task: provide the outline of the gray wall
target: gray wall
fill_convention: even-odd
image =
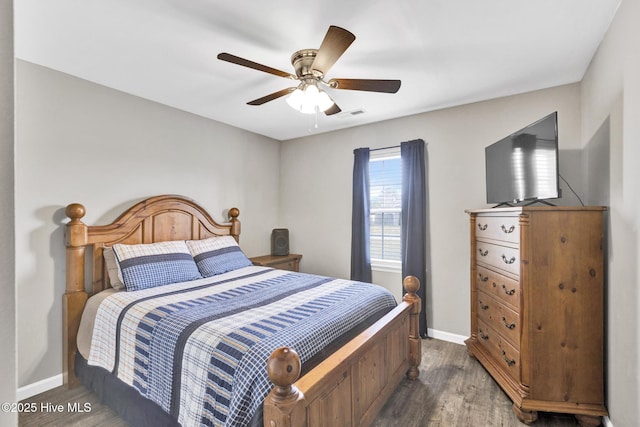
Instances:
[[[640,237],[638,231],[640,223],[640,169],[638,165],[640,156],[640,55],[636,40],[640,39],[640,2],[624,0],[606,36],[603,40],[582,82],[582,137],[585,148],[585,179],[589,184],[591,203],[605,203],[609,205],[607,242],[608,256],[607,323],[605,339],[607,344],[607,402],[612,424],[616,427],[637,426],[640,416],[640,322],[638,315],[640,307],[639,253]]]
[[[0,273],[0,325],[0,372],[0,402],[16,402],[16,353],[15,340],[16,336],[15,323],[15,290],[14,225],[14,71],[13,44],[13,0],[0,0],[0,7]],[[0,425],[8,426],[17,424],[17,414],[0,411]]]
[[[65,289],[64,206],[77,201],[85,205],[87,213],[84,219],[87,224],[108,224],[127,207],[149,196],[171,193],[185,195],[201,203],[219,221],[224,220],[223,211],[235,206],[239,208],[242,225],[241,246],[249,256],[268,253],[270,231],[276,225],[278,213],[279,142],[85,81],[53,70],[18,60],[16,71],[16,128],[17,142],[15,180],[16,188],[16,266],[18,353],[18,388],[60,375],[62,364],[62,295]]]
[[[304,254],[304,270],[339,277],[348,277],[350,262],[351,180],[354,148],[367,146],[372,148],[389,146],[420,137],[427,142],[429,202],[428,223],[428,247],[427,319],[429,327],[443,333],[442,338],[457,338],[446,335],[469,336],[469,241],[468,218],[465,209],[487,207],[485,200],[484,147],[554,111],[558,110],[561,172],[578,192],[581,187],[580,159],[575,153],[580,151],[580,85],[575,84],[426,113],[355,128],[284,142],[282,148],[281,210],[282,226],[290,228],[292,250]],[[401,293],[401,273],[374,272],[374,281],[390,289],[398,298]],[[574,204],[577,200],[564,188],[565,204]]]

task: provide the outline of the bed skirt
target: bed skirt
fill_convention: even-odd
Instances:
[[[180,427],[179,423],[154,402],[142,396],[137,390],[118,379],[114,374],[101,367],[90,366],[80,353],[76,351],[75,364],[75,372],[81,383],[99,397],[100,401],[118,413],[125,421],[133,426],[140,427]]]

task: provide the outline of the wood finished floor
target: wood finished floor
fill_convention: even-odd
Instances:
[[[373,427],[401,426],[406,427],[487,427],[501,426],[525,427],[518,421],[511,408],[512,403],[477,361],[469,357],[464,346],[433,339],[423,340],[423,351],[420,377],[414,381],[404,380],[374,422]],[[69,403],[83,405],[90,402],[91,411],[87,413],[21,413],[19,419],[19,426],[30,427],[94,427],[123,427],[128,426],[114,412],[100,403],[96,396],[83,387],[68,390],[62,386],[28,399],[24,402],[34,402],[39,406],[43,404],[62,405],[66,408]],[[539,427],[554,427],[579,426],[572,415],[539,413],[539,420],[532,425]]]

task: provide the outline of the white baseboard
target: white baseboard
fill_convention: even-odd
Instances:
[[[606,417],[603,417],[603,423],[604,427],[613,427],[613,423],[611,421],[608,416],[604,416]]]
[[[436,330],[428,328],[427,330],[428,336],[437,339],[458,344],[464,345],[464,341],[469,337]]]
[[[21,401],[36,395],[60,386],[63,385],[63,374],[58,374],[58,375],[18,388],[16,393],[17,401]]]

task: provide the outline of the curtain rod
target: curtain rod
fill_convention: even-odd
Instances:
[[[393,146],[382,147],[380,148],[371,149],[368,151],[376,151],[390,149],[394,148],[398,148],[401,146],[399,145],[395,145]]]
[[[377,151],[401,147],[401,144],[396,145],[384,147],[371,149],[369,149],[370,153],[372,151]],[[423,141],[426,147],[427,143]]]

